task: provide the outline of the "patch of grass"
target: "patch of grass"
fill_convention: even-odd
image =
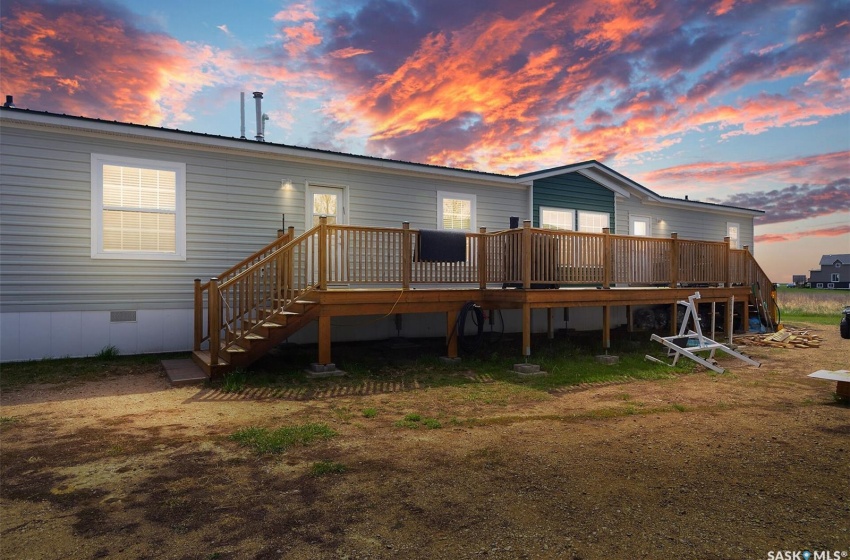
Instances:
[[[107,345],[100,350],[94,357],[100,360],[112,360],[118,357],[120,353],[117,347],[113,345]]]
[[[225,393],[240,393],[245,389],[248,377],[246,372],[241,369],[237,369],[226,374],[222,383],[221,391]]]
[[[442,428],[442,424],[437,420],[433,418],[425,418],[422,422],[423,425],[430,429],[437,429]]]
[[[275,430],[259,427],[250,427],[239,430],[228,437],[243,446],[248,447],[260,454],[280,453],[296,445],[307,445],[315,441],[330,439],[338,434],[326,425],[310,423],[298,426],[283,427]]]
[[[406,414],[403,419],[395,422],[393,426],[411,429],[417,429],[423,426],[429,429],[437,429],[442,428],[442,424],[435,418],[423,418],[420,414],[414,413]]]
[[[840,320],[840,315],[831,314],[819,315],[807,314],[799,312],[791,312],[787,313],[783,312],[781,318],[782,324],[787,327],[795,325],[797,323],[805,323],[825,325],[833,325],[837,330]]]
[[[346,472],[347,468],[344,464],[332,461],[320,461],[313,464],[310,469],[310,474],[315,477],[336,474],[340,474]]]
[[[176,359],[189,357],[187,353],[168,353],[166,354],[155,354],[81,358],[44,359],[21,362],[4,363],[0,377],[0,390],[15,389],[30,384],[59,384],[98,380],[118,376],[162,372],[161,361],[165,359]]]
[[[362,416],[365,418],[375,418],[377,415],[377,409],[373,408],[366,408],[362,410]]]
[[[676,403],[674,403],[671,405],[673,409],[678,411],[679,412],[686,412],[687,408],[683,405]]]

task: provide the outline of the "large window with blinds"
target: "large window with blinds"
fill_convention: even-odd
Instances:
[[[185,260],[185,164],[92,154],[92,258],[174,260]]]
[[[476,227],[476,196],[469,194],[451,193],[450,192],[438,192],[438,228],[458,230],[475,231]]]

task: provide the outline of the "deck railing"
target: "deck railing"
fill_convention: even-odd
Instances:
[[[309,291],[343,285],[399,285],[405,289],[414,284],[477,284],[481,289],[494,285],[530,288],[567,285],[588,285],[606,288],[616,285],[656,286],[757,285],[771,315],[775,317],[775,303],[769,296],[772,284],[747,249],[731,250],[728,238],[715,242],[679,239],[675,232],[669,239],[614,235],[605,230],[600,234],[532,228],[529,220],[520,228],[488,232],[484,229],[466,235],[466,259],[461,262],[436,262],[418,260],[419,231],[404,223],[400,229],[329,224],[321,217],[317,226],[295,239],[292,229],[269,246],[204,284],[196,279],[195,350],[209,340],[211,350],[236,343],[266,318],[279,312]]]

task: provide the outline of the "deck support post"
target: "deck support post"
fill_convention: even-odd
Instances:
[[[324,365],[332,363],[331,350],[331,316],[319,316],[318,321],[318,363]]]
[[[603,322],[602,328],[603,346],[606,350],[610,348],[611,344],[610,319],[610,306],[602,306],[602,324]]]
[[[678,324],[677,326],[678,318],[678,302],[671,303],[670,312],[671,319],[670,322],[670,334],[675,336],[678,332]]]
[[[634,324],[632,310],[632,305],[626,305],[627,323],[627,332],[634,332]]]
[[[526,358],[531,355],[531,316],[532,312],[530,304],[525,303],[522,308],[522,327],[523,335],[522,333],[523,354]]]
[[[734,296],[730,296],[732,297],[727,298],[726,311],[725,317],[726,323],[726,331],[728,334],[728,339],[729,345],[732,345],[733,340],[734,318]]]
[[[447,357],[450,359],[454,359],[458,358],[458,337],[456,331],[456,327],[457,321],[456,317],[457,313],[450,311],[446,311],[446,331],[447,353]]]
[[[547,335],[549,340],[553,340],[555,338],[554,317],[554,309],[550,307],[547,310]]]

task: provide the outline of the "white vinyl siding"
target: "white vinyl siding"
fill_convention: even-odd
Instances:
[[[546,229],[575,231],[575,211],[568,209],[561,209],[540,207],[540,220],[541,228]]]
[[[185,164],[92,154],[92,218],[91,257],[96,258],[171,260],[185,260]]]
[[[438,229],[475,231],[476,199],[475,195],[443,192],[438,192],[438,204],[437,208],[438,212]]]
[[[672,233],[677,233],[680,239],[689,239],[709,241],[722,241],[727,235],[727,223],[732,222],[739,224],[739,247],[748,246],[753,251],[754,230],[752,217],[719,208],[704,209],[695,204],[693,209],[665,206],[657,204],[645,204],[637,197],[633,196],[626,199],[617,198],[616,226],[618,232],[631,232],[630,223],[630,216],[634,215],[651,216],[651,236],[669,238]]]

